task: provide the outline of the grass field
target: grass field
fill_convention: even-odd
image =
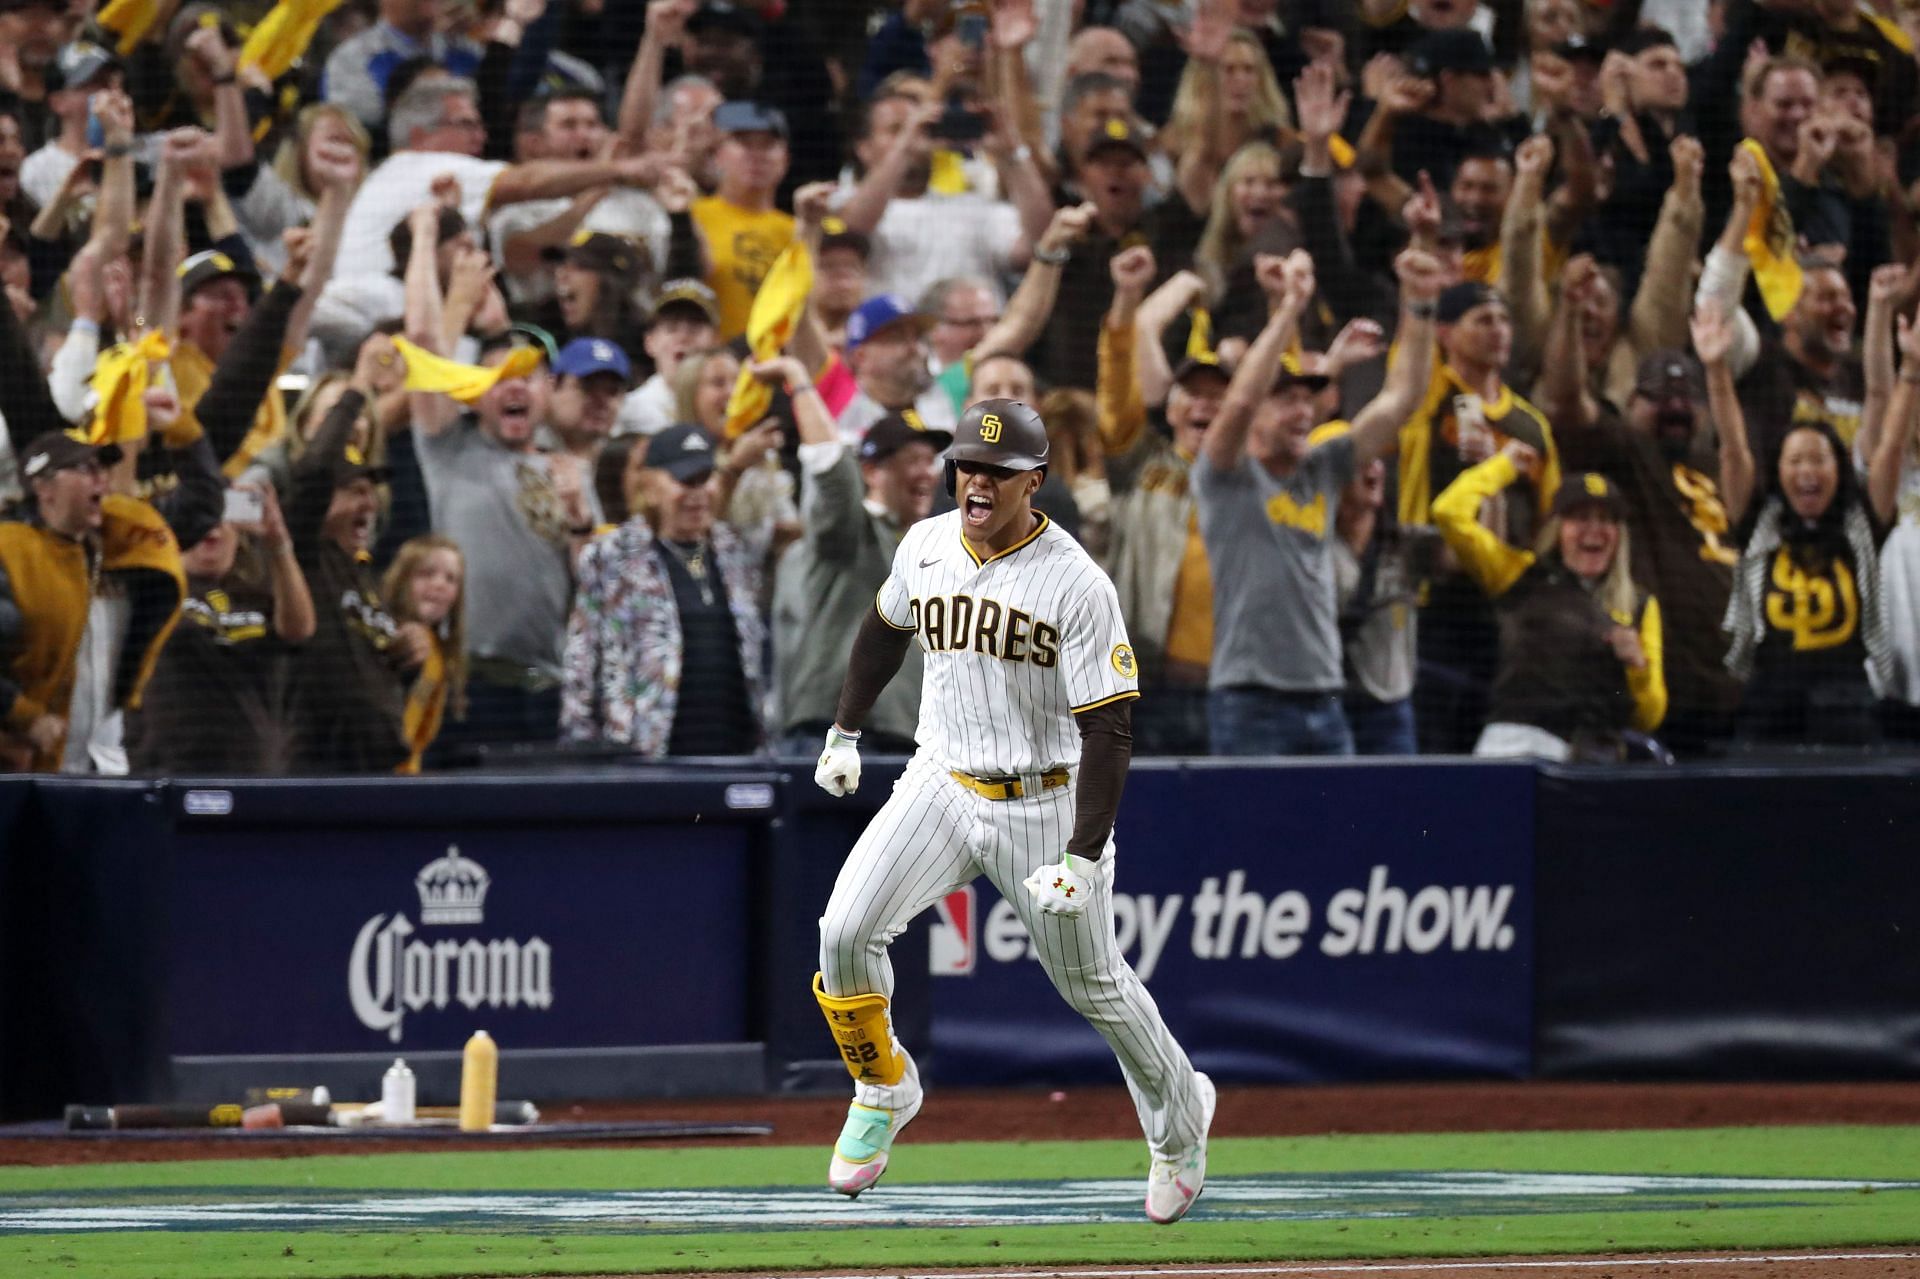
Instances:
[[[882,1186],[852,1203],[824,1190],[825,1150],[795,1147],[522,1151],[0,1168],[0,1275],[78,1275],[93,1279],[248,1279],[253,1276],[515,1275],[810,1268],[852,1270],[958,1265],[1217,1261],[1920,1244],[1920,1127],[1807,1127],[1665,1131],[1220,1139],[1213,1145],[1208,1193],[1184,1224],[1154,1228],[1138,1215],[1146,1152],[1139,1142],[903,1144]]]

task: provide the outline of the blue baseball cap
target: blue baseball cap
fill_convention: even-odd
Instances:
[[[713,110],[712,125],[718,132],[726,134],[753,132],[767,132],[785,140],[789,135],[788,121],[781,110],[768,104],[749,100],[733,100],[722,103]]]
[[[571,341],[562,349],[552,366],[555,374],[583,379],[597,374],[608,373],[616,374],[623,383],[630,382],[632,373],[630,359],[616,343],[600,338],[582,337]]]
[[[910,301],[898,294],[880,294],[865,301],[849,316],[845,331],[845,349],[848,354],[883,329],[902,322],[911,323],[920,334],[931,328],[931,320],[919,313]]]

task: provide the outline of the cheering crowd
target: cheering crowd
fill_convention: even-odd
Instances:
[[[1469,754],[1649,761],[1894,748],[1920,741],[1920,57],[1920,8],[1891,0],[333,0],[0,0],[0,770],[108,774],[407,772],[532,759],[817,753],[851,648],[907,525],[953,505],[941,454],[969,404],[1006,396],[1038,407],[1051,441],[1038,509],[1081,541],[1115,580],[1139,667],[1136,755]],[[868,718],[868,749],[912,751],[919,708],[917,650]]]

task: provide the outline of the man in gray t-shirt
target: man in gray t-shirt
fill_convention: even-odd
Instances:
[[[1343,684],[1332,539],[1341,492],[1356,470],[1387,449],[1427,386],[1431,367],[1435,302],[1441,283],[1440,264],[1424,253],[1408,251],[1395,261],[1403,295],[1396,354],[1384,388],[1354,419],[1351,430],[1314,447],[1308,444],[1315,423],[1314,396],[1327,379],[1306,371],[1315,365],[1283,358],[1314,292],[1313,263],[1306,253],[1257,257],[1257,276],[1268,297],[1271,317],[1236,369],[1219,414],[1209,428],[1191,472],[1201,531],[1213,569],[1214,639],[1208,710],[1211,750],[1220,755],[1352,754],[1352,739],[1338,697]]]
[[[415,442],[431,508],[433,528],[458,543],[465,561],[464,595],[470,670],[465,724],[448,724],[445,737],[474,742],[553,741],[558,733],[558,685],[571,595],[573,550],[594,530],[594,516],[585,469],[576,457],[536,452],[532,441],[547,412],[548,374],[537,368],[525,376],[503,378],[466,413],[444,422],[415,415]],[[509,355],[504,345],[483,355],[483,363],[495,365]]]

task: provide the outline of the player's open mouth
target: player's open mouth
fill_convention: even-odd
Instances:
[[[963,519],[969,526],[978,527],[983,526],[991,516],[993,505],[991,499],[975,494],[969,494],[963,505]]]

